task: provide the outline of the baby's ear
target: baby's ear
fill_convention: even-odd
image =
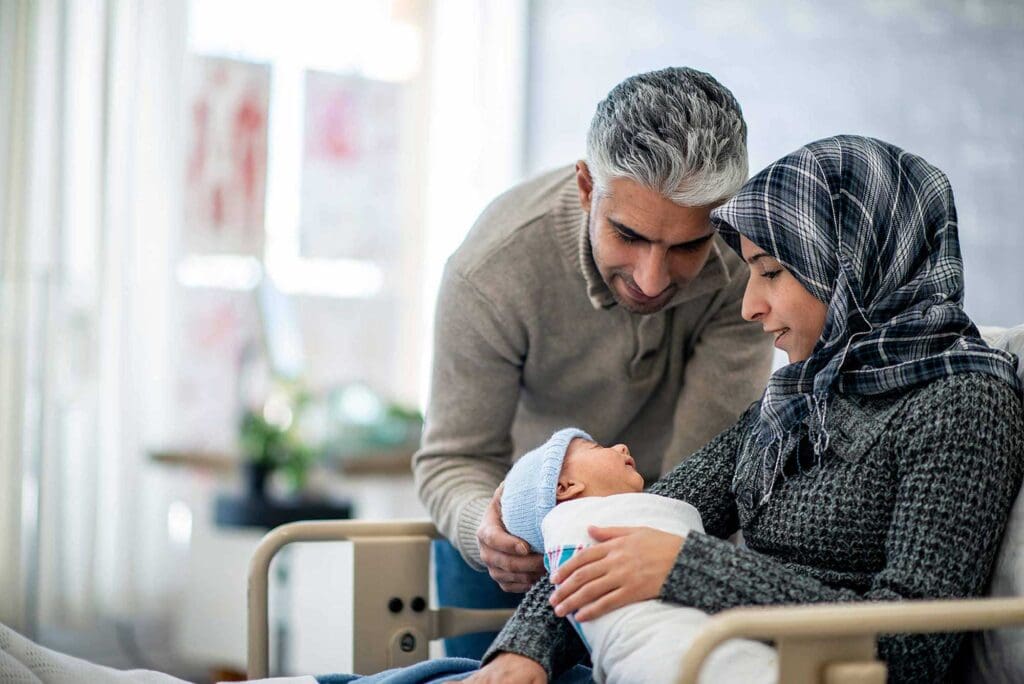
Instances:
[[[585,489],[584,483],[567,479],[559,479],[556,489],[556,503],[558,503],[575,498],[582,494]]]

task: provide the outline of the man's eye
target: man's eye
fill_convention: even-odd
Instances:
[[[626,244],[632,244],[638,242],[637,238],[626,234],[619,231],[615,231],[615,234],[620,241]]]
[[[777,277],[782,271],[781,269],[770,271],[765,271],[762,276],[769,279],[773,279]]]

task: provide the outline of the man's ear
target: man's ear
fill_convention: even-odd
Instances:
[[[594,190],[593,181],[588,167],[585,161],[579,160],[576,164],[576,178],[581,206],[585,213],[589,214]]]
[[[558,503],[575,498],[585,491],[585,484],[581,482],[565,479],[560,479],[556,488],[556,503]]]

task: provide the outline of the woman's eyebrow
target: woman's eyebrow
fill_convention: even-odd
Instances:
[[[750,257],[745,261],[750,265],[752,265],[759,260],[763,258],[775,258],[766,252],[762,251]]]

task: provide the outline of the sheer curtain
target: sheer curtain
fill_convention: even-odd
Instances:
[[[524,178],[525,118],[527,92],[529,3],[525,0],[438,0],[431,5],[430,89],[425,176],[424,234],[416,248],[422,250],[424,271],[415,308],[420,320],[414,326],[416,338],[424,340],[421,355],[406,372],[419,369],[419,404],[425,408],[431,365],[433,320],[437,294],[445,261],[460,244],[481,212],[494,198]]]
[[[0,217],[0,257],[0,553],[0,586],[18,588],[0,593],[0,620],[32,634],[36,621],[70,627],[91,625],[96,616],[155,611],[167,603],[165,530],[160,524],[160,481],[146,476],[144,445],[160,437],[168,390],[169,265],[180,218],[181,90],[186,24],[184,4],[145,0],[97,0],[90,2],[16,0],[0,4]]]
[[[29,383],[26,366],[28,343],[28,304],[34,289],[29,286],[29,256],[27,222],[27,179],[24,173],[29,152],[25,143],[30,113],[28,73],[31,57],[30,28],[34,15],[26,2],[0,3],[0,165],[0,586],[11,588],[0,595],[0,620],[18,626],[25,625],[28,568],[23,567],[26,557],[21,541],[27,537],[21,530],[23,472],[31,469],[22,446],[27,443],[25,409]]]

